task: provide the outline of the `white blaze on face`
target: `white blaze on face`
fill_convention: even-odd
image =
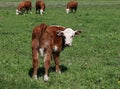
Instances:
[[[56,32],[57,36],[62,37],[63,37],[64,41],[64,45],[66,46],[70,46],[72,43],[72,42],[74,35],[78,35],[82,32],[80,31],[75,31],[70,28],[67,28],[63,31],[59,31],[59,30]]]
[[[75,34],[75,31],[70,28],[65,29],[64,31],[62,31],[65,38],[65,44],[66,46],[70,46],[72,42],[73,38]]]

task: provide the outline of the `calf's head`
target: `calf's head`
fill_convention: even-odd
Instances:
[[[57,35],[61,37],[63,37],[63,38],[65,42],[65,44],[63,45],[67,46],[71,46],[73,39],[73,37],[76,35],[78,35],[82,32],[80,31],[75,31],[70,28],[67,28],[63,31],[57,31]]]

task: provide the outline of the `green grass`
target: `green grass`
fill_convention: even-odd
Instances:
[[[13,7],[0,8],[0,70],[0,89],[120,89],[120,84],[117,82],[120,81],[120,24],[120,5],[119,0],[113,1],[114,0],[109,0],[115,3],[107,3],[108,0],[100,0],[94,0],[93,4],[87,4],[91,2],[88,0],[83,1],[81,0],[81,4],[78,9],[77,13],[71,13],[67,15],[65,12],[65,7],[54,8],[54,6],[46,9],[44,16],[36,15],[33,7],[33,15],[29,14],[16,16],[15,13],[15,8]],[[30,77],[32,65],[31,48],[31,36],[33,27],[43,22],[49,25],[61,25],[66,27],[70,27],[76,30],[82,30],[82,33],[78,36],[75,37],[72,46],[62,51],[60,56],[61,60],[61,64],[62,74],[58,74],[50,68],[50,81],[46,83],[43,80],[43,75],[38,80],[34,80]],[[43,59],[40,59],[40,69],[42,70],[43,63]],[[54,67],[54,62],[52,62],[50,66]],[[48,4],[52,2],[53,1],[49,1]],[[56,0],[56,3],[60,2]],[[16,1],[14,0],[8,0],[11,1]],[[101,4],[102,1],[102,6]]]

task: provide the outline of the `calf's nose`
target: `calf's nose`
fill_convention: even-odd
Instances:
[[[66,43],[65,46],[70,46],[70,43]]]

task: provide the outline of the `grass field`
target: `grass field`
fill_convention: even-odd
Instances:
[[[6,1],[10,2],[21,1],[19,0],[0,0],[0,39],[0,89],[120,89],[120,0],[83,0],[79,1],[79,7],[77,12],[68,14],[65,13],[65,3],[69,0],[45,0],[48,6],[43,16],[35,14],[35,10],[33,6],[32,14],[29,14],[16,16],[15,12],[15,8],[16,4],[12,8],[12,4]],[[38,80],[33,80],[31,77],[32,70],[31,43],[31,36],[33,27],[43,22],[49,25],[61,25],[66,27],[70,27],[76,30],[80,30],[82,31],[81,35],[75,37],[72,46],[62,51],[60,57],[62,74],[57,74],[54,70],[54,62],[51,63],[50,76],[50,82],[43,82],[43,59],[40,59],[40,63],[39,74],[40,76]],[[11,4],[10,7],[6,6],[5,5],[5,9],[1,4],[3,3]],[[55,6],[51,3],[55,1]]]

